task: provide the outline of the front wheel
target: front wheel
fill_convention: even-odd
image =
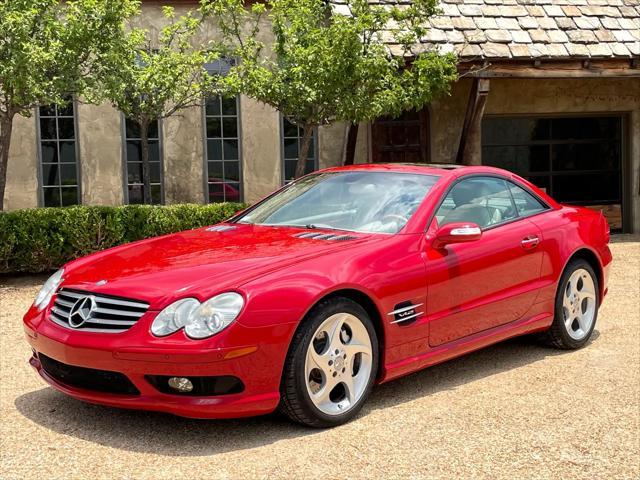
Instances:
[[[347,298],[336,297],[325,301],[316,306],[304,320],[294,337],[285,364],[281,389],[281,410],[291,419],[305,425],[318,428],[335,426],[345,423],[355,416],[368,396],[376,378],[378,357],[378,346],[376,332],[366,311],[358,304]]]
[[[578,349],[587,343],[591,336],[596,323],[599,305],[599,292],[597,276],[588,262],[581,259],[570,261],[560,280],[555,303],[555,316],[552,325],[546,335],[547,342],[556,348],[569,349]]]

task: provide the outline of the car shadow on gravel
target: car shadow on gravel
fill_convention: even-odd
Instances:
[[[160,413],[126,410],[87,404],[70,398],[49,387],[20,395],[15,401],[18,411],[34,422],[55,432],[113,448],[136,452],[144,452],[170,456],[205,456],[220,453],[254,448],[290,438],[321,434],[322,430],[309,429],[292,423],[278,414],[245,419],[227,420],[193,420]],[[496,374],[540,361],[550,356],[570,353],[544,347],[527,337],[507,341],[410,375],[375,388],[358,418],[364,417],[373,410],[382,409],[424,397]],[[595,331],[591,341],[597,341],[599,334]]]
[[[425,369],[377,387],[363,408],[362,414],[366,415],[369,411],[388,407],[431,395],[446,390],[452,390],[459,386],[484,378],[541,361],[548,357],[560,355],[572,355],[572,351],[555,349],[541,344],[534,336],[530,335],[511,339],[468,354],[463,356]],[[585,348],[597,340],[600,334],[596,328]]]

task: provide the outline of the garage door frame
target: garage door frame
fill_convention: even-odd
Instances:
[[[629,133],[630,125],[630,111],[598,111],[596,112],[574,112],[552,113],[525,113],[511,114],[507,113],[491,114],[485,114],[483,120],[495,118],[502,118],[506,119],[515,118],[548,119],[569,118],[610,117],[617,117],[621,119],[620,132],[621,160],[620,171],[621,212],[622,224],[622,233],[630,233],[633,227],[631,198],[632,196],[632,173],[630,161],[630,137]],[[484,148],[484,142],[480,145]]]

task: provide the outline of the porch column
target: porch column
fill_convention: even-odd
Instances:
[[[469,97],[461,136],[456,158],[457,164],[474,165],[481,165],[481,157],[477,148],[481,142],[481,123],[490,87],[490,83],[489,79],[483,78],[475,78]]]

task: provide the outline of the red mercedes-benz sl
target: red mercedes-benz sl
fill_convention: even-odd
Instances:
[[[293,420],[315,427],[334,426],[348,421],[358,412],[375,385],[514,336],[538,332],[554,347],[569,349],[583,347],[592,335],[601,301],[607,293],[607,279],[611,259],[608,225],[601,213],[557,203],[535,186],[511,173],[495,168],[411,165],[364,165],[327,169],[303,177],[221,224],[123,245],[70,262],[48,279],[24,318],[25,333],[34,353],[30,363],[51,386],[80,400],[112,406],[161,411],[189,417],[216,418],[265,414],[279,408]]]

